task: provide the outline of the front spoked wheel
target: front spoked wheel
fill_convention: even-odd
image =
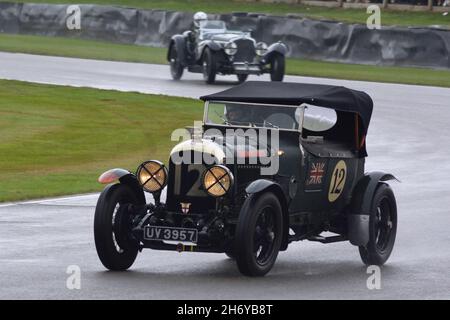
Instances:
[[[274,227],[275,229],[274,220],[274,213],[273,208],[268,206],[263,209],[258,218],[257,221],[254,234],[254,253],[257,264],[262,266],[266,264],[270,259],[273,252],[275,238],[274,233]]]
[[[115,184],[106,188],[99,197],[96,208],[94,222],[94,236],[97,253],[102,263],[107,269],[119,271],[128,269],[135,261],[138,251],[138,242],[131,237],[131,219],[128,208],[133,204],[138,204],[137,197],[127,185],[119,184]]]
[[[170,52],[170,69],[171,75],[174,80],[178,80],[182,77],[184,69],[180,62],[178,57],[178,53],[174,44]]]
[[[276,259],[281,245],[282,235],[282,213],[281,206],[276,196],[271,193],[267,193],[255,198],[252,196],[248,199],[249,203],[243,206],[239,218],[238,224],[236,228],[235,249],[236,260],[241,273],[248,276],[262,276],[268,273],[274,265]]]
[[[217,60],[215,52],[208,48],[205,48],[205,50],[203,54],[203,59],[202,63],[203,67],[203,77],[206,83],[211,84],[215,82],[216,75],[217,71]]]

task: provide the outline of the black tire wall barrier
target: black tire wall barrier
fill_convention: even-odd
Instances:
[[[380,30],[369,30],[365,25],[316,20],[283,16],[272,16],[241,13],[235,14],[210,15],[211,17],[223,19],[227,22],[229,28],[242,30],[251,29],[254,37],[259,41],[271,42],[282,41],[288,45],[288,56],[320,60],[381,65],[415,66],[450,69],[450,30],[426,28],[384,27]],[[0,32],[9,33],[72,37],[163,47],[167,46],[171,36],[190,28],[192,21],[192,13],[157,10],[141,10],[132,8],[92,5],[79,5],[81,12],[81,30],[69,30],[66,25],[68,5],[28,4],[0,2]]]
[[[22,7],[22,4],[12,3],[8,3],[0,2],[0,32],[5,33],[19,33],[20,30],[19,25],[19,18]]]
[[[27,4],[23,4],[18,19],[19,29],[19,33],[26,34],[53,36],[78,37],[125,43],[134,43],[136,38],[138,19],[137,10],[133,9],[92,5],[79,5],[81,12],[81,30],[69,30],[66,25],[67,17],[71,14],[67,12],[68,5]]]

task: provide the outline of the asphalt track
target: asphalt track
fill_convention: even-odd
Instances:
[[[450,299],[450,235],[448,231],[450,222],[450,89],[430,87],[288,76],[285,81],[337,84],[368,92],[374,99],[375,107],[367,142],[369,156],[366,163],[367,170],[383,170],[395,174],[402,182],[392,184],[398,201],[399,225],[396,244],[390,260],[381,270],[381,289],[368,290],[366,283],[368,275],[360,260],[357,249],[348,243],[322,244],[305,242],[295,243],[285,252],[281,252],[272,273],[263,278],[246,278],[240,275],[234,263],[223,254],[183,253],[144,250],[130,271],[121,273],[105,271],[96,255],[92,231],[93,215],[97,194],[17,203],[0,203],[0,299],[177,299],[349,299]],[[226,88],[233,84],[234,77],[220,77],[219,85],[205,86],[200,75],[186,74],[182,81],[170,81],[167,66],[98,61],[0,53],[0,78],[69,85],[194,97]],[[69,290],[66,286],[68,265],[78,265],[81,270],[81,290]]]

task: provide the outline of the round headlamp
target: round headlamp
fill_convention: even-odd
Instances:
[[[207,169],[203,177],[203,186],[206,192],[210,195],[216,197],[220,197],[226,194],[231,188],[233,184],[234,180],[233,174],[231,172],[228,168],[222,165],[216,165]]]
[[[235,42],[229,42],[224,46],[224,50],[227,55],[235,55],[237,52],[237,46]]]
[[[259,56],[263,56],[267,51],[267,44],[263,42],[259,42],[259,44],[258,42],[255,48],[256,52],[256,54]]]
[[[136,175],[139,182],[143,189],[148,192],[153,193],[159,191],[164,188],[167,182],[168,171],[162,162],[155,160],[151,160],[143,163],[138,167]]]

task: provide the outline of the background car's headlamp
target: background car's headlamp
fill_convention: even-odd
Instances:
[[[267,51],[267,44],[263,42],[258,42],[260,43],[257,43],[255,48],[256,52],[257,55],[260,56],[264,55]]]
[[[215,197],[219,197],[225,195],[231,188],[234,182],[234,178],[230,170],[226,167],[222,165],[216,165],[207,169],[203,177],[203,186],[206,192],[211,195]]]
[[[237,52],[237,46],[235,42],[229,42],[224,46],[224,50],[227,55],[235,55]]]
[[[144,190],[152,193],[159,191],[164,188],[167,182],[168,173],[167,169],[162,162],[155,160],[151,160],[141,164],[138,168],[136,176],[140,184]]]

